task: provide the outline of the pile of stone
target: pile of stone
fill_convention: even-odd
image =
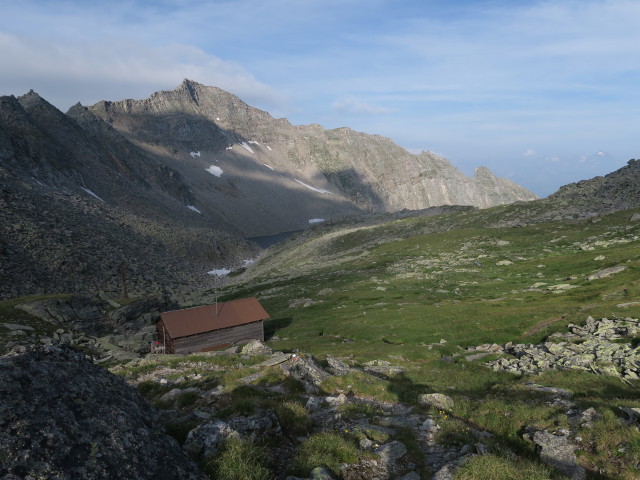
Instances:
[[[34,344],[53,345],[69,345],[83,350],[104,361],[113,359],[122,360],[138,358],[142,354],[147,353],[156,328],[155,323],[160,315],[160,311],[170,309],[174,305],[165,297],[149,297],[134,301],[126,305],[121,305],[105,297],[76,296],[37,300],[19,304],[15,307],[42,321],[48,328],[36,329],[29,325],[2,323],[0,327],[8,329],[9,333],[2,338],[4,345],[0,344],[0,350],[8,351],[15,347]]]
[[[637,336],[640,332],[640,325],[637,319],[625,318],[603,319],[597,320],[589,317],[584,326],[569,324],[567,333],[557,333],[550,336],[548,341],[540,344],[507,344],[496,351],[506,355],[485,364],[494,369],[520,374],[534,374],[553,369],[576,369],[588,371],[598,374],[616,376],[626,380],[638,380],[640,373],[640,349],[629,343],[620,340]]]

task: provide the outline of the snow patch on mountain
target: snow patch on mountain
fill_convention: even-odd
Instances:
[[[253,154],[255,153],[253,149],[245,142],[243,140],[243,142],[239,144],[248,151]]]
[[[220,167],[213,165],[212,165],[206,169],[206,171],[217,177],[221,177],[222,173],[223,175],[223,171]]]
[[[305,187],[313,191],[323,194],[331,194],[333,193],[329,191],[324,189],[319,189],[309,185],[297,179],[294,179],[296,182]]]
[[[92,196],[100,201],[104,203],[106,203],[105,201],[92,191],[91,190],[84,187],[81,187],[81,189],[85,191],[88,194]]]

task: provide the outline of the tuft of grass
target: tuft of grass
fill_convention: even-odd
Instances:
[[[146,399],[150,401],[154,400],[170,390],[172,388],[171,386],[163,385],[157,382],[148,380],[140,383],[136,386],[139,393]]]
[[[598,413],[600,417],[591,428],[585,428],[579,433],[583,440],[581,445],[583,449],[576,453],[580,455],[581,463],[586,464],[590,469],[622,479],[635,479],[640,478],[640,433],[634,425],[622,426],[620,420],[613,411],[608,409]]]
[[[454,480],[546,480],[563,478],[548,467],[540,464],[520,459],[516,461],[495,455],[491,454],[475,456],[461,466],[454,475]]]
[[[292,435],[306,435],[311,427],[311,420],[308,412],[304,406],[297,402],[293,401],[286,401],[282,402],[279,402],[274,405],[274,409],[283,430]]]
[[[351,391],[359,397],[366,398],[375,398],[382,401],[391,402],[399,401],[397,393],[390,391],[388,387],[388,382],[363,372],[357,371],[346,375],[330,377],[323,382],[321,386],[324,391],[335,394],[343,393]]]
[[[311,436],[305,442],[301,444],[295,456],[292,468],[295,475],[307,476],[314,468],[322,466],[327,467],[334,475],[339,475],[340,469],[340,465],[344,463],[353,463],[357,461],[359,457],[359,450],[352,439],[346,438],[335,432],[323,432]]]
[[[220,480],[270,480],[275,477],[268,467],[268,457],[264,448],[260,446],[250,439],[244,439],[237,437],[229,437],[225,442],[221,453],[214,459],[209,460],[204,466],[204,471],[210,478]]]

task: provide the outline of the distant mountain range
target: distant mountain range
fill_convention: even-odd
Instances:
[[[71,289],[115,289],[129,273],[131,288],[144,290],[150,285],[188,285],[208,268],[230,266],[256,255],[257,247],[245,238],[302,229],[314,223],[372,212],[390,212],[453,204],[483,207],[537,198],[534,194],[508,180],[495,177],[487,168],[478,167],[473,178],[468,178],[446,160],[427,152],[413,155],[386,138],[341,128],[327,131],[318,125],[294,126],[285,119],[276,119],[222,90],[186,80],[174,90],[157,92],[144,100],[102,101],[88,108],[77,103],[65,115],[33,91],[21,97],[0,96],[0,178],[2,182],[0,268],[4,284],[0,296]]]

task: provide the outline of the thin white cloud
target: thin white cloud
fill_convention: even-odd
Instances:
[[[250,103],[281,108],[288,103],[287,97],[254,77],[250,72],[237,63],[223,60],[196,47],[174,44],[151,47],[135,41],[119,39],[89,43],[76,43],[64,40],[50,41],[0,33],[0,63],[3,67],[3,74],[0,80],[0,94],[21,94],[32,88],[60,108],[65,109],[79,101],[85,104],[91,104],[103,99],[114,100],[131,97],[130,91],[146,91],[144,97],[156,90],[174,88],[186,77],[205,84],[217,86],[233,93]]]
[[[524,157],[529,157],[536,156],[537,154],[535,151],[535,150],[528,148],[523,154]]]
[[[345,96],[331,103],[332,109],[342,114],[361,115],[379,115],[393,112],[395,109],[386,108],[368,103],[360,100],[352,96]]]

